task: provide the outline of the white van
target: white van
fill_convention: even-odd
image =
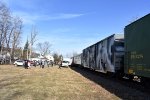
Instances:
[[[72,62],[72,59],[70,58],[63,58],[64,63],[68,63],[68,66],[71,66]]]
[[[61,66],[64,67],[68,67],[69,65],[69,61],[64,60],[61,62]]]

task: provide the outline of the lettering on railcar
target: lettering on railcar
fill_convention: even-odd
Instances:
[[[135,50],[133,53],[132,51],[130,57],[133,61],[133,59],[143,59],[144,58],[143,54],[137,54],[137,52]]]

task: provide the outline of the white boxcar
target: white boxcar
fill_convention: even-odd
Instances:
[[[75,65],[81,65],[81,58],[82,54],[81,54],[74,56],[72,59],[72,64]]]

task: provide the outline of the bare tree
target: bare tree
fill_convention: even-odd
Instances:
[[[22,20],[18,17],[13,17],[12,18],[11,13],[9,9],[6,5],[1,2],[0,3],[0,54],[4,54],[5,56],[9,51],[9,55],[10,53],[13,58],[15,54],[15,52],[18,56],[17,52],[19,50],[18,45],[19,45],[22,31]],[[15,51],[16,49],[17,51]]]
[[[50,50],[51,44],[47,41],[43,43],[38,43],[37,46],[38,51],[39,49],[40,54],[45,56],[46,54],[50,54]]]
[[[56,53],[53,53],[54,60],[55,64],[59,64],[57,63],[60,62],[63,58],[63,56],[62,55],[55,52]]]
[[[32,27],[31,34],[30,47],[30,53],[29,51],[30,55],[29,53],[29,58],[31,58],[32,52],[32,47],[36,41],[36,38],[38,33],[35,27],[36,26]]]
[[[19,45],[21,37],[20,38],[22,31],[22,20],[20,18],[16,17],[17,18],[14,18],[13,22],[13,26],[12,39],[11,37],[12,41],[12,52],[11,53],[12,57],[14,57],[15,49],[15,47],[16,49],[18,45]]]
[[[4,48],[4,45],[5,47],[7,42],[8,44],[8,40],[9,36],[8,38],[9,33],[8,35],[11,25],[11,18],[9,9],[2,3],[0,1],[0,51],[1,55]]]

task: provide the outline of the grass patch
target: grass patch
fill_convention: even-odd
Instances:
[[[97,100],[101,99],[108,100],[113,98],[115,99],[119,99],[118,97],[106,91],[106,90],[83,77],[78,73],[77,73],[69,68],[66,68],[58,69],[58,66],[47,68],[42,69],[38,67],[33,67],[30,69],[25,69],[22,67],[15,67],[12,65],[0,65],[0,100],[49,100]]]

